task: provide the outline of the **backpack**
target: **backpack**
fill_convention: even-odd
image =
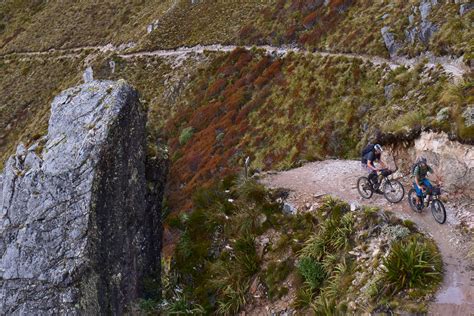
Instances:
[[[369,144],[362,150],[361,155],[361,162],[365,164],[367,163],[367,158],[365,156],[369,153],[373,151],[375,146],[374,144]]]
[[[415,168],[420,165],[420,161],[417,161],[412,165],[411,170],[411,174],[414,178],[415,174]]]

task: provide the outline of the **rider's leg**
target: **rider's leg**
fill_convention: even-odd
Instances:
[[[421,188],[417,186],[416,182],[413,183],[413,188],[415,189],[416,195],[416,202],[417,206],[421,204],[422,195],[423,195]]]
[[[433,187],[430,181],[428,180],[430,179],[425,178],[422,180],[422,184],[426,187],[427,192],[431,193],[433,188]]]
[[[370,175],[369,173],[368,178],[371,183],[376,185],[378,181],[377,180],[377,173],[375,171],[371,170]]]

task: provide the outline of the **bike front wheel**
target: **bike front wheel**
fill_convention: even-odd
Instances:
[[[444,205],[440,200],[436,199],[432,201],[431,208],[432,214],[435,220],[440,224],[444,224],[446,220],[446,213]]]
[[[384,196],[389,202],[394,203],[398,203],[403,199],[404,195],[404,189],[403,185],[398,181],[396,180],[392,180],[390,181],[386,181],[383,187],[383,192]]]
[[[411,189],[408,193],[408,201],[411,209],[416,212],[419,213],[422,211],[417,207],[416,191],[413,189]]]
[[[367,177],[360,177],[358,180],[357,184],[357,188],[359,193],[362,197],[366,199],[370,199],[372,197],[373,193],[372,187]]]

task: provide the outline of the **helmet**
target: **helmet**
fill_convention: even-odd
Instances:
[[[382,146],[380,144],[376,144],[374,147],[375,150],[381,152],[383,152]]]
[[[423,164],[427,164],[427,159],[424,157],[420,157],[418,161],[418,162]]]

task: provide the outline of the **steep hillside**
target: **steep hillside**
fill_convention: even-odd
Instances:
[[[431,128],[448,132],[453,137],[465,142],[473,142],[474,129],[466,115],[472,102],[472,86],[462,81],[455,85],[440,68],[428,68],[422,63],[411,69],[400,67],[393,70],[356,59],[292,53],[281,57],[268,56],[264,51],[237,49],[231,53],[209,54],[205,57],[187,60],[179,68],[160,58],[115,59],[115,66],[113,75],[107,59],[95,67],[101,78],[127,78],[141,90],[149,106],[149,131],[156,137],[167,139],[172,163],[169,188],[170,203],[177,209],[190,207],[189,195],[198,187],[210,184],[216,177],[225,175],[241,166],[245,157],[250,155],[254,169],[286,169],[301,163],[330,156],[355,157],[364,144],[375,137],[392,139],[413,139],[421,129]],[[187,75],[183,73],[199,60],[200,65]]]
[[[295,0],[289,1],[277,1],[276,6],[267,6],[261,13],[256,22],[249,23],[241,30],[239,37],[243,43],[271,43],[278,46],[284,43],[300,45],[310,49],[364,53],[375,55],[386,55],[396,52],[413,56],[430,49],[438,54],[448,54],[461,55],[472,52],[473,38],[470,25],[474,16],[472,12],[460,14],[460,6],[449,1],[424,0],[420,1],[376,1],[358,0],[304,1]]]
[[[99,1],[88,0],[84,1],[57,1],[37,0],[33,1],[13,0],[7,0],[0,3],[0,53],[27,51],[41,51],[53,49],[112,44],[119,45],[135,41],[146,34],[147,25],[159,18],[172,6],[173,0],[159,0],[153,1],[135,0],[119,1],[115,0]]]
[[[272,230],[288,229],[298,241],[285,244],[286,254],[294,259],[303,245],[303,238],[297,237],[313,228],[323,232],[328,209],[318,211],[304,219],[297,217],[287,224],[275,197],[252,184],[218,183],[240,172],[247,156],[252,163],[250,173],[266,170],[286,170],[311,161],[329,158],[355,158],[367,142],[374,141],[406,148],[424,131],[444,132],[451,141],[472,145],[474,141],[474,79],[472,65],[474,38],[471,29],[474,17],[473,5],[465,1],[411,0],[384,1],[344,0],[213,1],[209,0],[45,1],[5,0],[0,6],[0,168],[20,140],[29,145],[46,133],[51,100],[59,91],[87,79],[124,79],[139,91],[141,103],[147,107],[147,156],[149,162],[158,157],[168,158],[170,166],[164,204],[164,215],[166,255],[174,256],[168,280],[171,301],[181,297],[186,307],[231,313],[240,309],[261,308],[262,302],[240,302],[243,293],[258,292],[250,286],[257,276],[265,285],[269,299],[286,297],[281,284],[299,264],[294,260],[275,263],[277,251],[261,262],[251,249]],[[368,247],[357,235],[349,234],[335,261],[344,272],[324,270],[324,278],[310,290],[306,286],[301,294],[307,304],[337,305],[338,312],[347,312],[353,307],[351,293],[339,293],[329,288],[332,281],[341,286],[354,280],[354,259],[343,253],[357,246]],[[372,285],[373,301],[365,308],[376,311],[384,308],[378,300],[401,305],[408,300],[415,311],[423,311],[426,306],[415,302],[424,291],[404,292]],[[374,220],[374,225],[403,226],[408,238],[399,240],[400,245],[412,242],[408,235],[418,234],[410,223],[399,223],[377,211],[364,209],[363,220]],[[240,262],[245,280],[235,275],[226,276],[222,269],[232,263],[239,251],[249,251],[250,257]],[[233,225],[250,225],[252,238],[240,240],[241,231],[228,230],[228,221]],[[207,285],[198,273],[214,273],[227,282]],[[147,291],[157,294],[156,284],[151,280]],[[296,287],[304,284],[303,271],[297,278]],[[317,261],[324,261],[329,253],[317,253]],[[205,210],[208,205],[212,211],[225,210],[218,216]],[[184,286],[185,294],[173,289],[174,285]],[[200,220],[206,220],[204,227],[195,227]],[[253,223],[242,221],[245,216],[251,216]],[[427,239],[424,246],[436,252]],[[346,210],[348,206],[335,203],[337,208]],[[152,309],[158,305],[152,300],[147,301]],[[229,199],[239,201],[237,206],[229,204]],[[218,304],[209,292],[215,294],[222,304]],[[245,288],[233,287],[241,280]],[[201,236],[204,244],[193,244]],[[292,221],[305,220],[301,227]],[[360,221],[348,214],[346,220]],[[226,252],[225,245],[238,250]],[[340,214],[333,220],[339,224]],[[200,284],[195,290],[193,280]]]

